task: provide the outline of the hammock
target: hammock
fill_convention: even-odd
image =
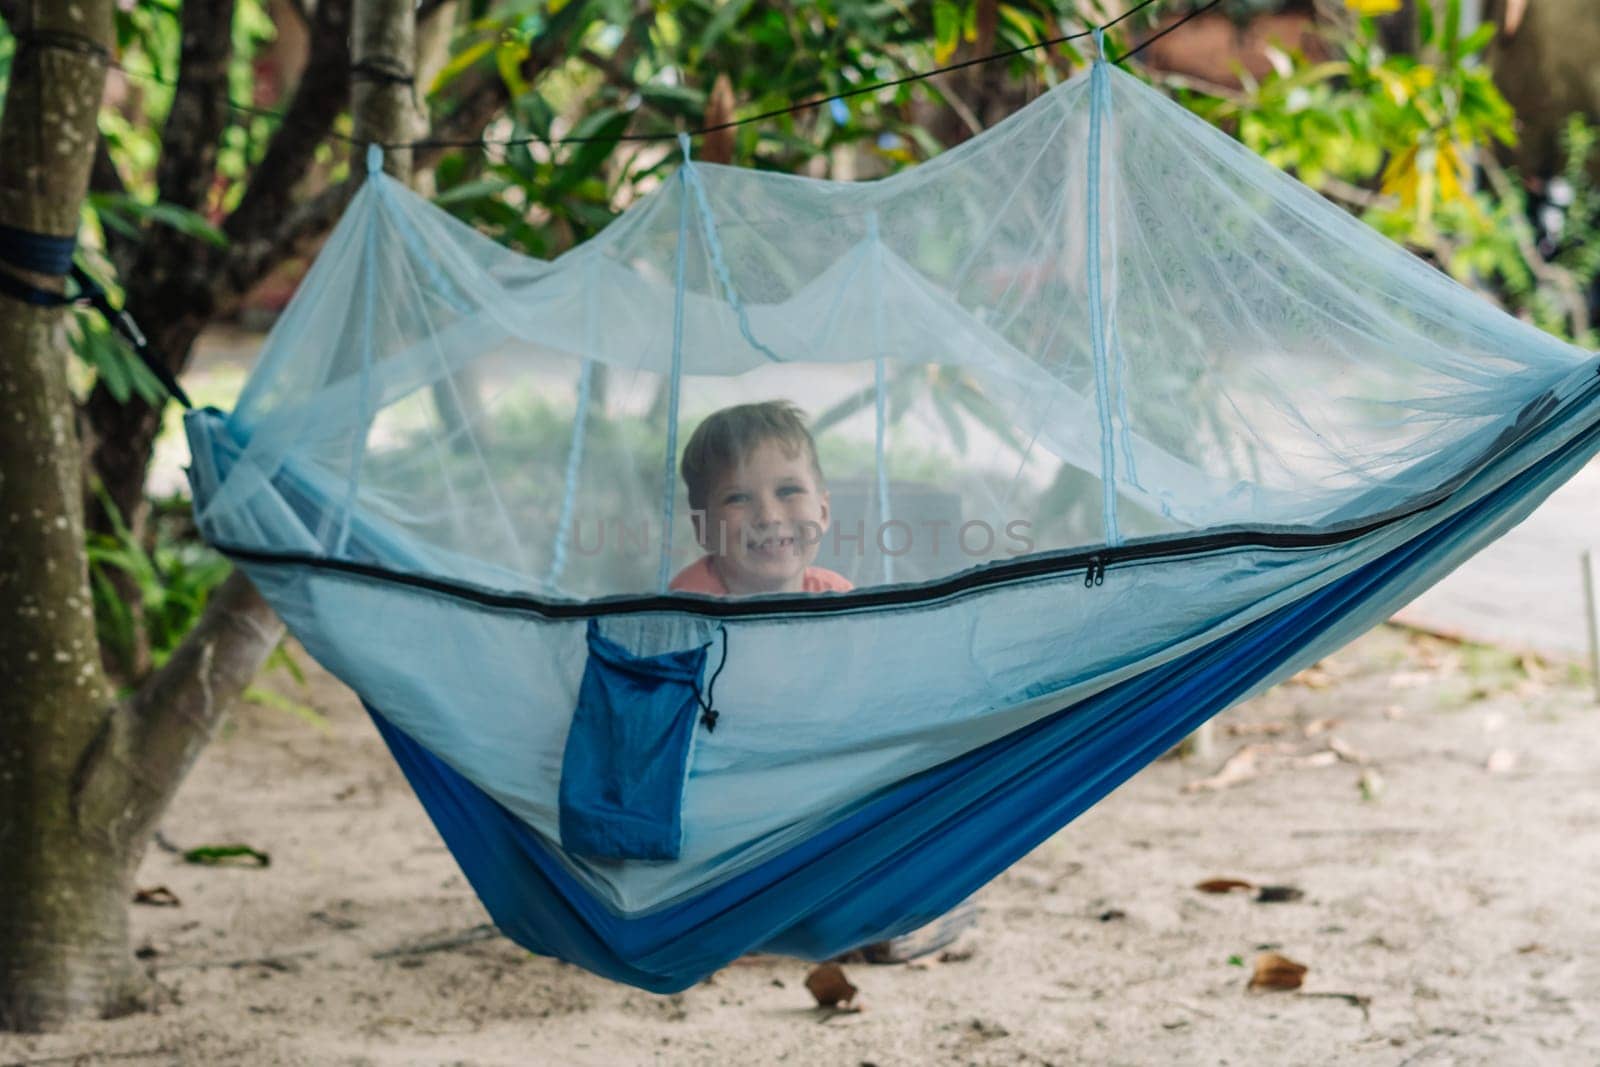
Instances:
[[[356,690],[499,928],[526,947],[653,991],[678,990],[753,949],[819,958],[914,929],[952,907],[1214,714],[1312,662],[1376,624],[1521,518],[1600,449],[1600,360],[1504,315],[1128,75],[1102,61],[987,132],[917,168],[880,181],[839,184],[690,161],[588,243],[548,263],[510,253],[369,166],[370,175],[276,327],[234,410],[189,416],[195,506],[203,534],[246,571],[312,656]],[[851,591],[711,598],[668,588],[701,555],[678,465],[688,434],[714,410],[780,397],[806,410],[832,502],[831,529],[815,560],[853,585]]]

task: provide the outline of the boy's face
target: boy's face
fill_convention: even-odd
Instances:
[[[821,539],[829,524],[829,499],[803,449],[791,455],[781,441],[762,441],[740,464],[721,472],[713,481],[707,496],[704,520],[696,522],[699,544],[713,557],[713,565],[732,595],[801,591],[804,571],[816,557]]]

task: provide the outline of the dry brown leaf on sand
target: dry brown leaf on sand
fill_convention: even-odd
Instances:
[[[1333,679],[1329,672],[1319,666],[1315,666],[1304,669],[1289,679],[1287,684],[1303,686],[1308,688],[1317,689],[1327,688],[1333,684]]]
[[[1220,894],[1238,891],[1250,891],[1255,888],[1254,884],[1245,880],[1229,878],[1217,878],[1200,882],[1194,887],[1199,891],[1207,893]]]
[[[1334,753],[1340,760],[1357,765],[1366,765],[1369,761],[1368,755],[1336,736],[1329,736],[1326,742],[1328,751]]]
[[[1330,717],[1316,718],[1303,726],[1303,733],[1305,737],[1312,738],[1331,731],[1341,724],[1341,719]]]
[[[141,888],[136,891],[132,902],[136,904],[163,907],[181,907],[181,902],[177,895],[165,885],[152,888]]]
[[[1280,721],[1266,721],[1241,723],[1231,722],[1224,725],[1224,735],[1231,737],[1260,736],[1276,736],[1286,733],[1289,727],[1287,723]]]
[[[1194,793],[1220,790],[1254,778],[1261,773],[1260,763],[1263,757],[1281,753],[1282,745],[1274,743],[1256,743],[1242,747],[1225,761],[1216,774],[1185,784],[1182,788],[1183,793]]]
[[[836,963],[828,962],[816,966],[807,976],[805,984],[820,1007],[857,1011],[859,1006],[854,1003],[859,990],[847,978],[842,967]]]
[[[1290,885],[1263,885],[1258,888],[1255,898],[1256,903],[1286,903],[1299,901],[1304,898],[1304,891],[1298,887]]]
[[[1308,967],[1277,953],[1269,952],[1258,955],[1254,962],[1254,971],[1247,987],[1251,990],[1289,991],[1298,989],[1302,986]]]

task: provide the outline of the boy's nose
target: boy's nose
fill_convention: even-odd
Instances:
[[[758,524],[765,526],[775,524],[782,519],[781,511],[776,500],[768,497],[760,497],[757,502],[755,518]]]

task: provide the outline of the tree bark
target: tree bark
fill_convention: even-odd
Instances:
[[[282,626],[248,581],[238,572],[214,592],[200,621],[169,661],[128,700],[115,700],[99,662],[83,541],[82,455],[75,438],[60,315],[0,298],[0,353],[6,360],[4,417],[0,425],[0,610],[15,617],[0,624],[0,675],[11,684],[0,691],[0,1029],[45,1030],[77,1017],[114,1015],[137,1007],[144,985],[129,952],[127,910],[131,876],[160,817],[232,699],[243,689],[282,634]],[[0,130],[0,223],[44,233],[73,234],[94,155],[96,110],[104,78],[104,56],[84,49],[23,49],[17,58]],[[375,141],[407,140],[409,88],[383,81],[364,99],[357,129]],[[410,0],[384,0],[367,6],[362,48],[410,60]],[[38,28],[105,44],[110,40],[112,0],[47,6]],[[321,0],[319,14],[340,0]]]
[[[357,144],[409,142],[416,139],[422,127],[418,90],[413,81],[416,51],[416,32],[413,0],[357,0],[353,30],[353,80],[352,87],[353,132]],[[384,171],[403,182],[409,182],[412,170],[412,149],[385,148],[383,156]],[[356,160],[357,168],[364,168],[364,160]]]
[[[68,355],[59,312],[0,297],[0,356],[4,394],[0,432],[0,573],[0,632],[0,752],[0,1028],[38,1030],[84,1014],[112,1014],[129,1006],[134,977],[126,930],[127,873],[115,850],[105,847],[106,826],[86,820],[73,800],[78,773],[113,703],[99,660],[84,548],[79,446],[73,431],[73,405],[66,378]],[[75,235],[97,140],[96,118],[112,36],[112,0],[80,0],[73,4],[33,3],[20,16],[22,34],[0,123],[0,224],[54,236]],[[33,284],[59,288],[62,279],[32,276]]]
[[[1560,135],[1570,115],[1579,113],[1592,123],[1600,119],[1600,66],[1595,61],[1600,52],[1600,9],[1590,0],[1541,0],[1516,3],[1509,0],[1488,0],[1484,17],[1501,27],[1487,54],[1496,83],[1516,112],[1520,143],[1503,154],[1516,164],[1525,179],[1546,179],[1559,172],[1561,166]],[[1600,163],[1595,164],[1593,178],[1600,182]]]

